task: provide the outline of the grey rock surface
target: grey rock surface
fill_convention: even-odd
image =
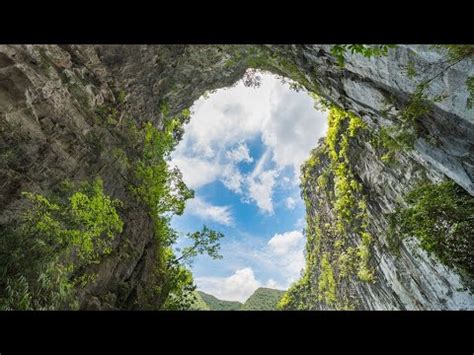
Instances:
[[[119,135],[105,123],[97,119],[97,109],[105,103],[114,104],[116,90],[124,90],[127,94],[120,120],[132,119],[138,122],[151,121],[160,128],[162,122],[161,106],[165,101],[173,115],[188,107],[205,92],[230,86],[242,77],[255,50],[266,54],[257,63],[258,67],[295,80],[345,109],[359,114],[373,131],[393,123],[397,113],[405,106],[420,79],[409,79],[405,71],[410,62],[426,77],[437,73],[437,62],[443,59],[442,53],[427,46],[398,46],[385,57],[368,58],[358,55],[346,55],[346,68],[340,68],[330,53],[330,46],[317,45],[267,46],[136,45],[132,46],[110,45],[0,45],[0,223],[6,223],[22,206],[21,191],[49,192],[65,178],[77,181],[99,176],[104,180],[106,192],[113,197],[129,202],[121,214],[125,227],[111,254],[94,267],[98,275],[94,284],[81,291],[81,307],[85,309],[140,309],[140,298],[145,289],[153,263],[154,244],[151,221],[144,206],[134,203],[123,177],[126,172],[114,154],[115,148],[126,149]],[[372,232],[377,238],[374,249],[377,266],[377,283],[371,286],[353,285],[363,309],[474,309],[474,301],[469,285],[456,272],[445,267],[418,247],[415,241],[405,241],[400,258],[395,258],[386,247],[385,235],[386,221],[383,214],[391,211],[418,178],[425,177],[433,181],[451,178],[473,196],[474,192],[474,111],[465,109],[468,93],[464,83],[466,77],[474,75],[473,62],[466,61],[452,67],[431,83],[429,96],[449,94],[444,100],[436,103],[430,114],[420,118],[421,130],[413,151],[397,154],[398,168],[389,168],[378,159],[371,146],[361,137],[351,149],[353,168],[371,197],[369,206]],[[303,192],[316,198],[310,185],[305,186]],[[322,212],[307,210],[308,215]]]

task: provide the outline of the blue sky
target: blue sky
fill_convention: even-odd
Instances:
[[[326,112],[315,111],[313,99],[305,92],[291,90],[288,83],[273,75],[260,72],[261,84],[259,88],[245,87],[241,81],[231,88],[218,90],[207,98],[202,97],[193,104],[191,122],[186,126],[184,137],[172,155],[171,165],[177,165],[183,173],[183,178],[187,185],[195,190],[195,198],[188,202],[183,216],[174,217],[172,223],[174,228],[183,233],[199,230],[203,224],[226,234],[221,243],[222,260],[213,260],[205,256],[198,256],[191,267],[198,288],[221,299],[243,301],[259,286],[285,289],[300,276],[300,272],[304,265],[304,205],[300,197],[299,180],[299,167],[307,158],[320,137],[324,136],[327,128]],[[178,242],[178,247],[186,243],[184,238]]]

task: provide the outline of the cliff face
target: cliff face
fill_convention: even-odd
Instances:
[[[127,167],[116,153],[118,148],[128,150],[127,140],[116,124],[128,120],[151,121],[158,127],[162,126],[164,102],[172,115],[182,111],[207,91],[229,86],[242,77],[248,66],[258,67],[291,78],[328,100],[361,117],[367,128],[350,139],[348,163],[354,177],[362,186],[367,201],[368,229],[373,237],[370,264],[374,272],[374,282],[349,281],[343,293],[355,299],[358,309],[447,309],[474,308],[474,300],[468,289],[470,280],[461,278],[455,270],[449,269],[421,249],[415,240],[405,239],[398,256],[390,250],[386,239],[387,213],[403,202],[405,195],[416,181],[451,179],[474,195],[474,111],[464,108],[468,94],[464,84],[466,77],[474,75],[474,67],[469,60],[455,64],[431,81],[426,93],[431,97],[447,94],[445,98],[434,103],[430,111],[418,118],[417,139],[412,150],[395,152],[394,159],[397,164],[386,164],[370,141],[369,134],[393,123],[400,112],[408,103],[418,81],[407,77],[406,68],[413,67],[427,79],[441,72],[437,62],[443,59],[442,54],[425,46],[400,46],[391,50],[386,57],[366,58],[359,55],[347,55],[345,67],[340,68],[326,46],[56,46],[0,46],[0,182],[0,224],[8,223],[23,206],[20,191],[50,192],[64,179],[79,181],[101,176],[107,194],[126,202],[120,212],[125,228],[114,244],[112,252],[92,268],[97,275],[95,282],[80,291],[81,307],[86,309],[139,308],[153,265],[155,245],[152,236],[152,223],[145,207],[131,197],[126,180]],[[306,198],[308,218],[320,216],[330,224],[336,219],[325,190],[315,188],[315,180],[323,172],[325,157],[321,154],[321,163],[313,168],[301,191]],[[301,298],[305,309],[332,308],[311,295]],[[319,283],[319,267],[312,264],[307,267],[310,272],[309,285]],[[101,115],[101,107],[116,107],[117,111],[112,122]],[[308,240],[307,252],[316,259],[321,257],[312,240]],[[360,236],[354,234],[348,243],[360,244]],[[119,99],[121,91],[128,95]]]
[[[466,77],[473,75],[474,68],[470,60],[444,71],[435,64],[441,60],[440,54],[424,46],[401,46],[385,57],[368,59],[358,55],[347,58],[345,70],[337,70],[321,50],[303,50],[307,68],[319,62],[320,75],[315,78],[320,92],[325,93],[330,100],[361,117],[365,127],[348,139],[346,168],[362,191],[354,197],[365,201],[366,206],[362,223],[367,223],[365,231],[372,241],[368,251],[368,270],[374,273],[368,277],[341,276],[344,261],[348,259],[359,260],[353,254],[362,253],[361,247],[364,243],[361,234],[349,228],[346,237],[340,240],[342,246],[335,243],[340,233],[333,228],[338,222],[334,172],[330,172],[330,153],[325,142],[321,142],[303,172],[302,194],[307,204],[308,238],[305,280],[293,292],[295,299],[286,307],[308,309],[472,309],[474,305],[472,276],[460,277],[457,271],[446,267],[435,257],[428,255],[415,238],[405,238],[395,252],[387,238],[388,216],[398,206],[406,204],[406,194],[421,182],[437,182],[450,178],[473,195],[473,134],[474,112],[466,108],[467,95],[464,83]],[[412,149],[396,151],[390,162],[384,160],[373,137],[384,128],[394,124],[415,90],[416,84],[436,76],[427,90],[429,98],[448,94],[429,111],[417,118],[416,140]],[[339,157],[342,149],[343,133],[348,127],[341,127],[333,138]],[[421,77],[409,79],[405,69],[414,66]],[[472,263],[472,249],[466,251]],[[317,179],[321,177],[327,180],[323,183]],[[472,229],[468,238],[472,241]]]
[[[27,205],[20,192],[31,191],[47,195],[55,190],[63,180],[82,181],[100,177],[104,182],[104,189],[107,194],[125,203],[119,212],[124,224],[124,230],[115,241],[110,254],[102,258],[99,264],[90,266],[92,272],[96,275],[94,282],[79,290],[80,308],[89,309],[142,308],[144,295],[150,287],[150,280],[155,259],[156,242],[153,238],[153,225],[147,208],[133,197],[127,179],[130,168],[122,152],[133,152],[127,131],[120,128],[128,121],[151,121],[159,128],[162,124],[162,103],[167,102],[171,116],[188,107],[207,90],[230,85],[241,77],[245,69],[242,63],[231,70],[222,70],[226,57],[219,47],[150,46],[32,46],[0,46],[0,153],[2,157],[0,165],[0,226],[8,225]],[[115,108],[112,117],[105,108]],[[159,308],[164,300],[158,300],[154,307]],[[119,98],[122,92],[128,92],[127,98]]]
[[[406,153],[397,153],[396,161],[388,165],[380,160],[380,154],[370,143],[371,137],[369,133],[365,132],[360,134],[350,142],[350,151],[349,160],[352,164],[353,178],[363,186],[359,197],[363,198],[367,206],[367,217],[368,225],[365,231],[373,238],[369,250],[369,269],[374,275],[368,280],[360,280],[356,270],[350,278],[338,277],[342,272],[342,257],[354,257],[352,268],[357,269],[358,258],[353,256],[363,243],[360,232],[348,232],[342,248],[337,246],[335,242],[339,238],[333,228],[338,222],[338,216],[335,209],[336,199],[334,192],[335,177],[330,175],[324,186],[317,179],[325,175],[330,167],[330,161],[323,141],[313,154],[321,163],[316,166],[309,167],[306,173],[308,177],[302,187],[302,194],[307,203],[307,222],[316,224],[316,230],[309,228],[307,232],[308,240],[306,252],[311,258],[306,267],[307,277],[306,289],[298,290],[294,293],[298,301],[291,303],[290,308],[314,309],[347,309],[392,310],[403,309],[414,310],[473,309],[474,305],[472,279],[467,276],[462,276],[455,270],[446,266],[435,256],[422,248],[417,238],[408,238],[398,241],[399,245],[393,246],[388,236],[390,214],[396,207],[405,203],[406,195],[417,183],[438,182],[445,178],[442,174],[434,170],[427,169]],[[321,287],[320,281],[325,272],[320,262],[324,256],[328,258],[332,266],[331,272],[335,280],[334,293],[338,299],[347,297],[347,303],[333,302],[310,295],[319,295]],[[472,256],[472,251],[467,250]]]
[[[102,177],[107,193],[124,201],[130,200],[128,189],[120,174],[123,170],[113,153],[113,148],[121,146],[120,137],[112,132],[97,116],[96,108],[114,100],[113,87],[107,73],[93,47],[83,46],[2,46],[0,55],[2,59],[1,78],[1,112],[0,117],[2,153],[6,158],[0,171],[2,186],[0,201],[1,220],[4,224],[23,208],[22,191],[51,192],[62,180],[82,181],[98,176]],[[117,241],[113,252],[96,267],[98,274],[97,282],[90,289],[82,291],[82,308],[122,306],[128,307],[135,301],[128,301],[129,297],[141,287],[146,278],[146,271],[152,258],[150,252],[151,221],[143,207],[130,205],[121,215],[126,225],[123,234]],[[119,292],[122,283],[128,283],[127,294]],[[126,241],[134,253],[128,258]]]

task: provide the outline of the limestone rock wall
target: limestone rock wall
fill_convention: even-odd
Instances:
[[[159,127],[162,122],[161,104],[167,104],[172,115],[188,107],[205,92],[232,85],[242,76],[250,64],[296,80],[327,99],[361,116],[371,129],[376,130],[393,122],[397,114],[406,104],[417,83],[405,75],[407,65],[413,65],[425,76],[436,75],[441,54],[427,46],[398,46],[385,57],[367,58],[357,55],[347,55],[345,68],[340,68],[329,52],[330,46],[310,45],[277,46],[123,45],[45,45],[0,45],[0,225],[13,218],[22,205],[21,191],[50,192],[65,178],[77,181],[99,176],[104,179],[106,193],[127,203],[120,213],[126,225],[122,234],[117,240],[112,253],[94,268],[98,275],[94,284],[81,291],[81,307],[87,309],[140,308],[140,295],[146,287],[153,260],[154,245],[151,222],[144,206],[134,201],[123,177],[128,172],[114,153],[114,148],[126,149],[122,133],[98,117],[97,109],[104,105],[117,105],[117,89],[128,93],[120,111],[120,120],[152,121]],[[371,196],[369,209],[372,220],[372,232],[377,238],[374,248],[378,280],[377,284],[370,286],[355,284],[354,288],[364,309],[449,309],[474,308],[473,298],[458,275],[427,255],[413,241],[405,243],[401,258],[396,258],[388,251],[384,238],[386,223],[382,213],[392,210],[396,201],[401,199],[419,174],[436,181],[450,177],[472,195],[474,191],[474,111],[464,108],[468,93],[463,83],[466,77],[474,74],[473,63],[467,61],[452,67],[432,82],[429,95],[449,94],[446,99],[437,103],[429,116],[420,118],[422,128],[413,151],[396,155],[401,167],[397,169],[387,168],[374,153],[373,148],[361,136],[351,148],[352,167]],[[317,198],[308,185],[302,191],[310,198]],[[309,215],[320,212],[308,210]]]

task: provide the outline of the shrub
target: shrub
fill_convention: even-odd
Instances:
[[[199,254],[207,254],[213,258],[219,258],[219,240],[223,235],[204,226],[201,231],[188,234],[188,238],[194,241],[192,245],[183,249],[181,256],[177,257],[172,248],[178,237],[178,233],[171,227],[170,223],[172,215],[180,215],[184,212],[186,201],[194,197],[194,191],[187,187],[178,168],[169,166],[168,162],[170,154],[183,134],[183,124],[189,120],[190,110],[183,110],[178,117],[170,118],[164,116],[165,122],[163,129],[159,130],[150,122],[146,123],[142,130],[135,132],[135,136],[141,137],[141,157],[134,166],[134,182],[131,186],[132,191],[147,207],[154,225],[155,253],[156,258],[153,273],[153,280],[145,302],[149,308],[160,307],[173,310],[182,309],[187,309],[193,304],[195,287],[191,272],[184,266],[191,263],[192,258]],[[163,102],[161,112],[165,115],[169,113],[169,106]]]
[[[453,181],[448,181],[438,184],[423,184],[411,191],[406,197],[408,204],[406,208],[397,208],[390,218],[389,238],[393,240],[412,236],[417,238],[424,249],[437,255],[442,262],[449,266],[457,266],[473,275],[474,271],[474,198]]]
[[[396,47],[393,45],[376,45],[372,46],[360,44],[346,44],[344,45],[334,45],[331,49],[331,53],[336,59],[338,64],[343,67],[345,63],[344,55],[348,52],[351,54],[359,54],[363,56],[368,58],[373,57],[383,56],[387,55],[389,48]]]
[[[99,261],[101,257],[110,253],[112,239],[122,231],[123,224],[116,209],[122,204],[117,200],[113,200],[103,192],[103,184],[99,178],[92,183],[83,183],[76,186],[70,183],[64,184],[64,196],[57,194],[48,198],[42,195],[29,192],[22,193],[30,205],[28,210],[21,215],[21,220],[7,227],[3,227],[0,250],[8,252],[0,260],[0,284],[0,309],[74,309],[78,307],[75,290],[78,279],[84,287],[84,274],[75,272],[78,266],[85,266]]]

